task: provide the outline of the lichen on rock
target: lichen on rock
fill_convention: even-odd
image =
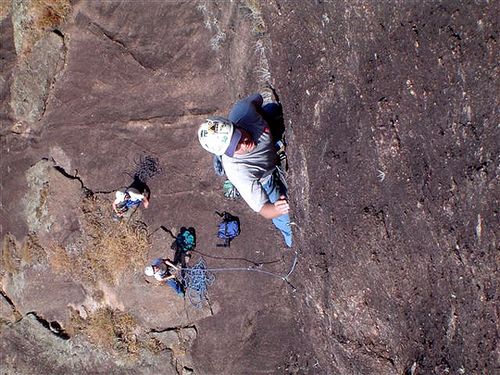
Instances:
[[[61,37],[55,33],[49,33],[34,45],[31,54],[20,60],[17,67],[17,71],[14,75],[11,87],[11,107],[16,119],[30,123],[40,120],[44,112],[51,87],[54,81],[55,77],[62,65],[64,60],[64,43]]]
[[[41,160],[31,167],[26,173],[26,177],[28,185],[28,191],[24,198],[24,212],[30,232],[34,232],[43,231],[47,232],[50,228],[53,222],[48,210],[47,202],[49,193],[49,169],[52,168],[52,163],[46,160]]]

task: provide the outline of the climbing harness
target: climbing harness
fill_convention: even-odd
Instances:
[[[124,208],[125,206],[128,210],[129,209],[136,206],[140,205],[141,201],[142,200],[135,200],[129,199],[124,201]]]
[[[281,139],[276,142],[275,143],[276,152],[278,159],[278,167],[281,167],[284,171],[288,171],[288,161],[286,153],[286,143]]]
[[[213,165],[215,173],[219,176],[223,176],[225,175],[225,171],[222,162],[222,157],[219,155],[215,155],[214,153],[213,158]]]
[[[235,186],[231,182],[230,180],[226,179],[223,185],[223,193],[226,198],[233,199],[237,199],[241,197],[241,196]],[[213,155],[213,164],[214,170],[217,175],[221,177],[225,175],[225,171],[222,162],[222,157],[218,155]]]
[[[125,200],[124,200],[118,204],[117,204],[116,208],[118,212],[119,213],[123,214],[129,210],[132,209],[137,209],[141,202],[140,200],[133,200],[129,198],[125,198]],[[121,218],[120,217],[115,214],[117,213],[113,213],[113,217],[120,222]]]
[[[230,180],[226,179],[223,184],[223,193],[226,198],[231,199],[237,199],[241,197],[241,196],[235,186],[231,182]],[[216,174],[221,177],[225,175],[225,171],[222,162],[222,156],[218,155],[213,155],[213,167]]]

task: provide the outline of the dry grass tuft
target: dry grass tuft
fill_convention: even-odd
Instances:
[[[145,349],[153,353],[158,353],[166,349],[167,349],[166,345],[164,344],[159,340],[154,337],[146,337],[148,338],[144,341],[143,341],[141,346]]]
[[[50,261],[53,269],[59,272],[69,272],[82,277],[83,281],[88,281],[92,283],[103,282],[113,285],[118,284],[121,277],[126,273],[143,267],[146,261],[149,243],[145,226],[139,222],[114,222],[111,217],[111,208],[109,202],[97,197],[92,196],[83,199],[81,206],[82,213],[81,224],[83,233],[82,250],[78,253],[68,251],[62,246],[54,243],[50,248]]]
[[[51,267],[55,272],[59,273],[63,273],[67,271],[74,271],[73,263],[72,259],[68,254],[65,248],[59,244],[53,243],[49,246],[48,253],[50,254],[48,257]]]
[[[20,254],[22,261],[29,264],[36,263],[41,263],[48,257],[44,249],[40,244],[37,235],[32,233],[26,237],[22,247],[21,246]]]
[[[71,309],[71,322],[67,331],[72,335],[82,335],[91,343],[107,350],[113,350],[117,353],[127,355],[129,359],[136,360],[141,350],[145,350],[154,353],[158,353],[168,348],[162,342],[155,338],[144,334],[140,334],[141,329],[134,317],[126,312],[108,307],[102,307],[89,314],[84,318],[75,310]]]
[[[13,274],[19,272],[26,264],[41,263],[46,260],[46,253],[42,246],[40,245],[36,234],[30,234],[26,237],[21,246],[12,234],[8,233],[3,238],[0,261],[0,274],[10,273]]]
[[[40,191],[40,196],[39,203],[36,208],[35,213],[36,218],[39,220],[41,219],[44,213],[44,210],[46,206],[49,194],[49,186],[48,182],[44,182],[42,187]]]
[[[36,15],[34,19],[34,27],[38,29],[46,30],[54,28],[62,24],[71,11],[71,5],[70,0],[33,0],[33,11]]]
[[[15,273],[20,269],[21,265],[21,260],[19,256],[19,246],[15,238],[12,234],[8,233],[4,236],[2,243],[2,251],[0,259],[0,274],[11,273]]]
[[[131,354],[137,354],[141,346],[136,334],[137,327],[137,323],[132,315],[119,310],[115,310],[108,307],[104,307],[97,310],[84,319],[75,313],[72,317],[72,328],[75,333],[84,335],[90,342],[101,347]]]
[[[126,270],[136,269],[143,266],[146,261],[147,252],[149,244],[145,226],[137,222],[123,222],[117,223],[112,221],[110,203],[94,196],[83,199],[82,210],[85,218],[83,228],[87,245],[81,261],[82,270],[88,278],[94,281],[101,280],[115,285]]]
[[[174,357],[175,358],[177,358],[185,356],[187,353],[187,348],[181,344],[177,344],[179,345],[174,345],[169,349],[171,350]]]
[[[258,36],[264,34],[266,30],[262,15],[261,4],[259,0],[245,0],[244,3],[246,7],[249,11],[252,19],[253,19],[253,32]]]
[[[261,15],[261,7],[260,0],[245,0],[245,2],[244,2],[246,5],[253,13]]]

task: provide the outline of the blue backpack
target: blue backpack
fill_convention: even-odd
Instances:
[[[218,247],[229,247],[231,241],[240,234],[240,225],[239,218],[225,211],[221,213],[215,212],[222,218],[222,222],[218,226],[218,231],[217,236],[225,242],[222,244],[217,244]]]

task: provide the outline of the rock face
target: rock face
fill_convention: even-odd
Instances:
[[[498,243],[498,117],[496,4],[335,2],[114,2],[17,0],[0,10],[1,34],[1,185],[0,336],[2,372],[8,374],[54,373],[281,374],[455,374],[494,373],[498,336],[497,297]],[[244,202],[224,200],[221,180],[213,173],[210,156],[197,144],[196,127],[207,115],[226,115],[235,100],[258,90],[270,98],[269,83],[275,88],[284,107],[290,169],[288,175],[295,233],[294,250],[286,251],[271,224],[249,210]],[[165,286],[143,277],[143,267],[156,257],[172,257],[171,235],[181,227],[195,227],[198,246],[192,264],[203,258],[216,277],[200,310]],[[152,195],[149,209],[140,208],[128,224],[111,221],[113,192],[132,183],[132,173],[145,155],[154,157],[163,171],[148,182]],[[217,211],[227,210],[241,218],[242,233],[229,248],[216,247]],[[281,278],[292,270],[288,283]]]
[[[343,373],[426,374],[494,372],[498,322],[494,306],[497,298],[498,256],[498,115],[495,108],[498,101],[498,87],[495,83],[498,32],[493,17],[499,6],[485,4],[419,4],[403,1],[390,4],[373,2],[334,4],[277,5],[264,12],[266,24],[273,24],[272,75],[281,92],[287,114],[291,161],[292,199],[302,247],[302,264],[307,264],[300,278],[305,295],[299,315],[304,316],[307,335],[315,345],[315,354],[323,373]]]

